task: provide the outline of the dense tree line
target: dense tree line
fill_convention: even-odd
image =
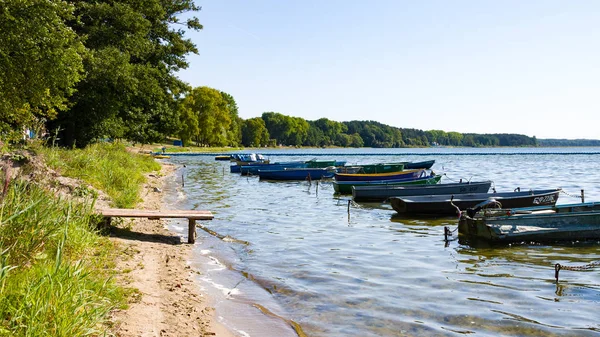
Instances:
[[[32,129],[40,135],[44,130],[62,145],[83,147],[101,139],[125,139],[138,143],[151,143],[174,137],[181,139],[184,145],[211,146],[302,146],[378,147],[469,146],[536,146],[536,138],[510,134],[464,134],[453,132],[397,128],[374,121],[357,121],[339,122],[323,118],[311,121],[274,112],[265,112],[259,117],[244,120],[238,116],[238,107],[232,95],[210,87],[192,88],[177,77],[176,72],[187,67],[186,55],[198,52],[196,47],[185,35],[185,30],[199,30],[203,27],[192,14],[201,9],[191,0],[0,0],[0,27],[3,37],[0,41],[0,140],[15,141],[21,138],[25,129]],[[190,18],[180,22],[182,13]]]
[[[467,146],[471,147],[484,146],[537,146],[537,138],[514,134],[466,134],[436,130],[425,131],[416,129],[392,127],[375,121],[360,121],[338,122],[324,118],[314,121],[307,121],[297,117],[290,117],[276,112],[265,112],[262,116],[263,123],[257,123],[254,118],[251,126],[247,126],[242,133],[243,146],[271,146],[275,145],[284,146],[312,146],[367,147],[382,148],[444,146]],[[256,137],[245,137],[243,133],[251,130],[255,134],[263,135],[260,142]],[[245,141],[252,138],[252,142]]]
[[[600,140],[582,139],[539,139],[538,142],[540,146],[549,147],[577,146],[600,146]]]

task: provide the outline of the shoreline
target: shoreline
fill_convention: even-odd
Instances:
[[[199,273],[190,266],[193,245],[188,245],[180,235],[169,230],[165,224],[165,220],[143,219],[124,219],[118,222],[114,221],[115,227],[111,228],[111,239],[120,251],[116,267],[120,272],[117,276],[117,282],[122,286],[133,289],[134,294],[128,308],[114,310],[111,315],[112,329],[116,336],[211,336],[234,337],[233,333],[217,322],[214,308],[209,305],[211,301],[201,289],[194,276]],[[141,193],[142,200],[136,207],[142,209],[159,209],[164,207],[162,191],[166,180],[176,172],[177,168],[174,164],[161,162],[161,171],[157,174],[148,174]]]

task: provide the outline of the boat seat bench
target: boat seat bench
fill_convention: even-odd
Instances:
[[[188,243],[193,244],[195,241],[196,229],[196,220],[212,220],[214,216],[211,211],[201,210],[151,210],[131,209],[111,208],[109,209],[102,209],[98,212],[105,218],[105,225],[109,226],[113,217],[144,218],[156,220],[163,218],[175,218],[188,219],[189,224],[188,227]]]

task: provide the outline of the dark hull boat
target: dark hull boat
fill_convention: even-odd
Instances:
[[[286,168],[300,168],[307,167],[305,162],[299,161],[291,161],[289,162],[263,163],[257,163],[245,165],[241,165],[240,170],[241,175],[257,175],[259,170],[267,171],[268,170],[274,171],[275,170],[283,170]]]
[[[414,162],[403,162],[404,166],[404,169],[429,169],[434,165],[435,161],[436,160],[428,160],[430,161]]]
[[[396,212],[403,214],[416,214],[449,215],[458,214],[457,207],[461,210],[472,208],[481,203],[487,200],[492,199],[500,203],[503,208],[514,208],[547,205],[553,205],[557,202],[561,189],[547,189],[543,190],[536,190],[513,192],[491,193],[473,193],[454,195],[433,195],[421,196],[393,197],[388,199]]]
[[[391,185],[371,186],[354,186],[352,190],[353,200],[358,202],[383,201],[391,197],[403,197],[410,196],[455,194],[478,193],[487,193],[492,183],[491,181],[483,181],[481,182],[447,183],[431,185],[396,186]]]
[[[587,240],[600,240],[600,203],[594,203],[583,203],[508,209],[482,209],[471,215],[463,212],[459,221],[459,238],[466,238],[468,242],[473,241],[498,242],[543,242]]]
[[[258,170],[258,174],[260,179],[271,180],[318,180],[322,179],[333,178],[335,171],[334,166],[329,168],[287,168],[280,170]]]

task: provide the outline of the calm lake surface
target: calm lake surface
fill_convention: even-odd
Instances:
[[[436,218],[401,218],[386,204],[373,203],[348,206],[351,196],[335,196],[331,182],[270,182],[229,173],[229,162],[215,161],[212,156],[172,156],[170,161],[182,167],[165,190],[165,202],[175,208],[212,210],[216,219],[200,223],[192,267],[196,269],[204,292],[210,294],[219,321],[239,336],[364,336],[600,336],[600,267],[582,271],[561,270],[558,284],[554,278],[554,263],[579,266],[600,260],[600,242],[544,245],[527,243],[496,247],[472,247],[455,240],[445,244],[443,236],[445,226],[456,229],[457,217]],[[558,204],[579,202],[578,196],[584,189],[586,201],[600,201],[600,148],[472,149],[332,149],[264,151],[271,161],[307,160],[312,158],[346,160],[348,164],[383,162],[436,160],[433,171],[445,174],[441,182],[492,180],[497,191],[563,187]],[[173,221],[171,228],[185,235],[188,223]]]

